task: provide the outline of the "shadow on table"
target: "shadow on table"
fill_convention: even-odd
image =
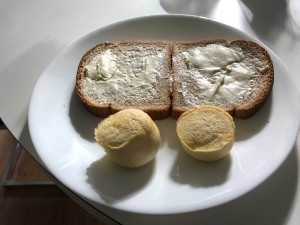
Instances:
[[[287,18],[287,1],[285,0],[239,0],[241,7],[242,11],[244,14],[248,22],[256,34],[261,38],[272,38],[272,34],[274,39],[277,35],[276,32],[278,31],[273,28],[280,28],[284,26],[284,23]]]
[[[169,13],[180,14],[186,14],[202,16],[209,16],[209,15],[214,7],[220,0],[188,0],[184,1],[180,0],[160,0],[160,3],[164,10]]]
[[[2,83],[9,86],[9,89],[7,89],[6,96],[9,96],[9,101],[14,102],[18,102],[24,98],[24,101],[28,101],[27,97],[31,95],[35,85],[35,81],[37,81],[49,63],[58,52],[60,48],[56,43],[44,40],[39,42],[27,49],[21,54],[0,71],[4,75],[0,78]],[[30,136],[27,116],[28,110],[27,105],[22,108],[16,105],[16,108],[12,112],[19,116],[18,119],[23,120],[23,116],[25,117],[26,121],[19,137],[19,141],[24,149],[28,149],[28,152],[35,158],[39,160],[40,159],[36,152]],[[31,82],[26,82],[26,77],[22,83],[23,78],[20,79],[20,77],[25,77],[30,75]],[[20,90],[23,92],[20,95]]]

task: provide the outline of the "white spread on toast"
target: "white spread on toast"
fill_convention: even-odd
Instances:
[[[213,45],[209,45],[202,47],[197,47],[192,49],[188,52],[183,52],[186,58],[186,61],[188,68],[192,67],[196,67],[200,69],[202,69],[208,72],[213,72],[221,70],[224,67],[230,63],[240,61],[244,58],[243,53],[220,45],[212,44]]]
[[[241,49],[237,47],[233,48],[226,47],[219,44],[211,44],[201,47],[196,47],[182,53],[183,54],[186,66],[189,72],[193,74],[190,78],[195,80],[200,88],[200,93],[195,93],[194,98],[198,96],[202,99],[206,99],[210,101],[218,100],[216,101],[236,102],[245,99],[251,94],[252,86],[251,81],[253,77],[259,71],[263,71],[268,67],[262,62],[260,62],[256,59],[250,59],[246,57]],[[182,92],[185,96],[185,87],[182,87]],[[191,97],[190,91],[186,96]],[[190,104],[194,102],[191,98]]]
[[[97,55],[91,60],[89,64],[85,66],[87,77],[91,79],[91,80],[100,81],[105,81],[111,79],[114,74],[116,71],[116,64],[115,59],[116,57],[111,54],[110,51],[106,51],[105,54],[101,54]]]
[[[131,55],[114,54],[108,49],[93,58],[85,67],[86,80],[84,86],[87,92],[93,96],[101,97],[101,102],[110,102],[112,94],[124,95],[136,91],[136,88],[150,89],[150,91],[155,91],[156,83],[160,71],[162,67],[160,63],[163,56],[162,52],[146,54],[144,55],[140,53]]]

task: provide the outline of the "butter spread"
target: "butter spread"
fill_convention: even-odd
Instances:
[[[188,68],[194,67],[205,70],[209,72],[210,71],[214,72],[219,70],[230,63],[238,61],[241,61],[243,57],[243,53],[234,50],[220,45],[212,44],[214,45],[208,45],[204,47],[198,47],[193,49],[189,52],[185,52],[183,53],[186,58],[186,61]]]
[[[241,101],[249,96],[252,90],[251,81],[257,71],[261,71],[266,69],[266,66],[260,62],[252,62],[246,57],[241,49],[237,47],[231,48],[226,47],[219,44],[212,44],[201,47],[196,47],[188,51],[182,53],[184,62],[188,71],[187,74],[191,74],[190,79],[194,79],[193,81],[197,83],[199,90],[197,93],[193,93],[186,88],[183,81],[181,93],[188,98],[192,98],[189,103],[191,104],[195,104],[194,98],[207,99],[208,102],[216,100],[225,103]]]
[[[95,56],[85,68],[86,70],[87,77],[93,80],[99,81],[100,80],[104,81],[107,80],[111,79],[114,74],[116,71],[115,65],[116,67],[115,57],[111,54],[109,50],[107,50],[105,54],[100,54]]]
[[[121,96],[133,94],[139,89],[148,89],[148,93],[155,92],[156,82],[160,75],[159,71],[162,69],[162,63],[163,52],[143,52],[145,53],[137,52],[129,52],[126,54],[115,54],[110,51],[112,50],[107,50],[96,56],[85,66],[85,72],[86,78],[84,87],[90,95],[100,99],[101,97],[101,102],[109,102],[114,98],[113,95],[117,95]]]

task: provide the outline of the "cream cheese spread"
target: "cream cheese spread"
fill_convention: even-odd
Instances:
[[[91,80],[100,81],[105,81],[111,79],[114,74],[116,71],[116,66],[115,57],[109,52],[111,51],[108,51],[104,54],[100,54],[95,56],[89,63],[85,68],[87,77],[91,79]]]
[[[137,88],[149,89],[150,93],[156,87],[156,83],[160,73],[159,72],[162,67],[161,63],[163,56],[163,52],[143,53],[139,52],[135,53],[133,52],[125,55],[112,53],[109,49],[96,56],[85,66],[86,81],[84,86],[91,95],[101,98],[101,101],[105,101],[105,96],[107,96],[107,102],[111,101],[109,95],[115,94],[122,95],[133,93],[135,92]]]
[[[257,70],[257,66],[246,57],[241,49],[237,47],[233,48],[229,48],[218,44],[211,44],[201,47],[195,47],[189,51],[183,52],[183,59],[190,74],[192,75],[188,78],[195,79],[200,89],[200,93],[196,93],[191,97],[196,98],[206,99],[209,101],[214,101],[214,100],[230,102],[236,102],[249,96],[252,88],[251,81]],[[259,66],[260,70],[264,70],[266,66],[261,63]],[[183,83],[182,92],[185,95],[186,86],[185,88]],[[191,96],[191,93],[186,93],[186,97]],[[191,100],[190,103],[194,103],[196,101]],[[260,64],[257,61],[256,64]]]
[[[230,63],[238,61],[241,61],[243,57],[243,53],[234,50],[223,46],[214,44],[215,45],[208,45],[204,47],[197,47],[193,49],[189,52],[185,52],[183,53],[186,58],[186,61],[188,68],[194,67],[208,71],[213,71],[211,72],[217,71],[224,67]]]

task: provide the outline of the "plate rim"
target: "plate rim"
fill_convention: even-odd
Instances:
[[[55,64],[57,58],[61,56],[70,48],[74,46],[82,41],[86,38],[93,35],[106,29],[110,29],[115,26],[121,26],[119,25],[130,23],[134,21],[154,19],[175,18],[179,18],[192,19],[213,23],[226,28],[243,35],[250,39],[255,41],[260,44],[268,50],[271,56],[277,60],[288,75],[290,82],[294,82],[294,78],[288,71],[286,67],[280,58],[267,46],[262,42],[249,34],[242,31],[236,28],[231,26],[208,18],[190,15],[172,14],[173,15],[166,14],[168,15],[158,15],[142,16],[123,20],[100,27],[80,37],[74,41],[64,47],[53,59],[46,68],[41,74],[36,83],[32,93],[29,105],[28,116],[29,132],[30,132],[32,141],[38,155],[40,156],[37,146],[38,145],[35,139],[33,130],[34,128],[32,115],[34,110],[33,105],[33,97],[35,94],[36,88],[45,72]],[[239,193],[238,195],[230,196],[224,201],[220,201],[202,208],[196,209],[194,211],[210,208],[215,206],[220,205],[240,197],[254,189],[260,184],[274,173],[286,159],[290,153],[297,139],[300,127],[300,118],[297,121],[297,131],[291,139],[294,141],[290,143],[290,148],[285,152],[287,152],[281,160],[274,166],[273,170],[268,173],[263,179],[257,180],[255,184],[244,189],[244,191]],[[177,211],[167,212],[168,213],[172,214],[177,213],[184,212],[190,212],[194,210],[179,210]],[[113,206],[97,202],[93,203],[107,206],[112,208],[116,208],[120,210],[124,210]],[[67,186],[68,189],[72,190],[77,196],[85,198],[85,196],[78,193],[71,188]],[[296,94],[299,98],[299,90],[297,86],[293,85],[295,89]],[[154,214],[142,210],[137,213]],[[126,211],[132,212],[136,213],[137,211],[133,210],[125,210]],[[43,164],[49,169],[46,162],[45,163],[43,159]],[[300,104],[298,104],[298,113],[300,110]],[[63,181],[60,180],[58,181],[65,185]],[[93,202],[90,198],[89,201]],[[157,215],[157,212],[153,213]],[[161,214],[165,214],[165,211]],[[53,174],[53,171],[50,172]]]

